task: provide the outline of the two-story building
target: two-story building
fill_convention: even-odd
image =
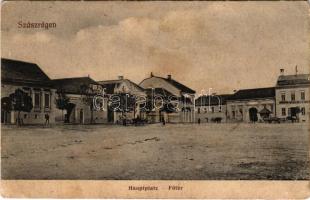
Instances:
[[[173,95],[169,97],[170,100],[174,105],[177,100],[178,102],[176,106],[175,112],[166,112],[167,117],[166,122],[195,122],[194,102],[195,100],[195,91],[177,81],[173,79],[171,75],[169,75],[165,78],[157,76],[155,76],[151,73],[150,77],[143,80],[139,85],[145,89],[150,90],[161,88]]]
[[[49,115],[49,123],[54,123],[55,115],[55,103],[54,105],[55,91],[51,79],[47,76],[37,64],[33,63],[9,59],[1,58],[1,98],[10,97],[8,96],[16,91],[14,90],[20,89],[29,95],[32,99],[33,109],[29,112],[21,112],[20,115],[21,121],[25,124],[44,124],[46,115]],[[17,112],[13,110],[9,111],[1,109],[1,123],[14,124],[17,122]]]
[[[298,121],[303,122],[309,122],[310,114],[310,98],[309,94],[310,86],[310,74],[302,74],[288,75],[284,75],[284,71],[285,70],[281,69],[281,74],[278,78],[276,86],[276,113],[278,118],[296,117]]]
[[[102,98],[101,104],[96,107],[93,100],[96,95],[102,95],[102,87],[100,84],[89,77],[75,77],[73,78],[54,79],[53,82],[54,85],[57,90],[57,93],[64,93],[69,100],[70,105],[64,112],[58,109],[56,115],[56,121],[59,122],[76,123],[80,124],[99,123],[107,123],[107,102]]]

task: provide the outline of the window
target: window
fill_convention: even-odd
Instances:
[[[285,99],[285,93],[281,93],[281,100],[284,101],[285,101],[286,97]]]
[[[220,104],[219,108],[219,112],[223,111],[222,110],[222,106]]]
[[[207,113],[207,108],[204,108],[204,113]]]
[[[38,116],[36,115],[38,114],[35,114],[35,118],[36,120]]]
[[[282,116],[286,116],[286,108],[282,108]]]
[[[27,118],[27,114],[24,114],[24,119],[26,119]]]
[[[34,105],[35,108],[40,108],[40,104],[41,98],[40,92],[35,92]]]
[[[214,113],[215,110],[213,106],[211,108],[212,113]]]
[[[291,108],[288,108],[288,116],[291,116]]]
[[[305,91],[301,91],[301,100],[305,100]]]
[[[198,114],[200,114],[200,108],[198,108]]]
[[[50,108],[50,94],[49,93],[45,93],[44,99],[45,103],[45,108]]]
[[[235,111],[232,111],[232,118],[235,119]]]
[[[295,92],[293,92],[295,91],[291,92],[291,101],[295,101]]]
[[[304,115],[305,115],[305,107],[302,107],[301,110],[301,114]]]

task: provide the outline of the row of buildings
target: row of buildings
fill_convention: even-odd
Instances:
[[[300,122],[308,122],[310,117],[309,97],[310,83],[310,74],[303,74],[285,75],[283,69],[281,69],[280,74],[276,82],[275,87],[258,88],[250,89],[243,89],[236,91],[232,94],[202,96],[196,99],[196,112],[197,110],[196,118],[201,120],[203,122],[208,122],[220,117],[222,121],[233,122],[238,122],[265,121],[269,119],[275,118],[279,120],[295,119]]]
[[[124,120],[129,120],[139,118],[154,123],[164,120],[169,123],[190,122],[237,122],[262,121],[271,117],[284,118],[295,116],[300,122],[309,121],[309,96],[310,78],[309,74],[284,75],[283,69],[274,87],[249,89],[236,91],[232,94],[217,94],[198,96],[195,91],[175,80],[171,76],[161,77],[152,74],[137,84],[121,76],[114,80],[96,81],[89,77],[84,77],[57,79],[50,79],[37,64],[1,58],[1,123],[12,124],[17,123],[17,115],[26,124],[45,124],[47,114],[50,123],[70,123],[74,124],[101,123],[119,123]],[[33,107],[30,112],[8,109],[4,100],[14,93],[18,88],[31,97]],[[130,103],[127,97],[134,97],[130,109],[121,109],[122,105]],[[99,95],[99,109],[94,106],[94,98]],[[124,102],[122,94],[126,96]],[[112,106],[118,104],[117,108]]]

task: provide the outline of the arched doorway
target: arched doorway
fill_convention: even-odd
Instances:
[[[249,117],[251,122],[256,122],[258,119],[257,113],[258,113],[257,109],[253,107],[249,109]]]

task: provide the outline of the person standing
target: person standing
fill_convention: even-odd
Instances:
[[[49,125],[49,116],[46,112],[45,117],[45,125]]]
[[[162,118],[162,125],[164,125],[165,127],[166,122],[164,116]]]

